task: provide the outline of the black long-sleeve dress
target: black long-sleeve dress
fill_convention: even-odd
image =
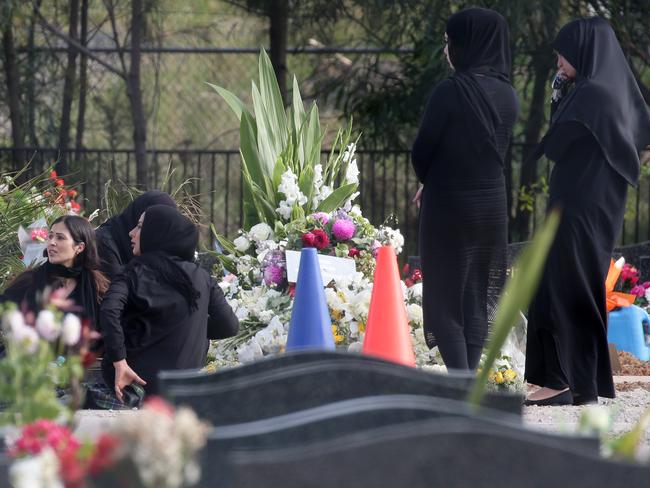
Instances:
[[[591,132],[579,122],[567,122],[559,125],[544,145],[546,156],[556,162],[550,181],[549,208],[559,207],[562,211],[560,225],[545,265],[544,273],[535,298],[530,306],[526,356],[526,378],[530,383],[555,389],[569,388],[577,399],[592,400],[599,396],[614,397],[615,393],[612,377],[607,340],[607,322],[605,280],[612,252],[623,222],[628,183],[606,160],[599,145]]]
[[[518,111],[517,98],[511,84],[492,77],[476,76],[479,83],[492,102],[500,118],[500,124],[495,127],[496,152],[487,143],[479,153],[470,141],[466,112],[457,86],[450,78],[438,84],[430,97],[412,153],[413,167],[419,179],[424,185],[421,203],[419,242],[423,276],[423,305],[425,337],[430,348],[437,343],[447,367],[457,369],[476,368],[487,332],[487,290],[489,280],[499,281],[505,277],[507,235],[507,205],[505,180],[502,163]]]
[[[146,265],[140,264],[131,267],[114,279],[101,305],[100,325],[105,344],[105,353],[102,364],[104,380],[108,386],[114,385],[114,371],[113,362],[126,359],[129,365],[148,384],[144,387],[147,394],[154,394],[158,392],[157,373],[164,370],[200,368],[204,366],[210,339],[218,339],[236,335],[238,328],[238,320],[227,303],[221,290],[206,271],[196,264],[177,258],[173,258],[175,263],[188,275],[194,287],[199,293],[196,310],[191,311],[185,297],[169,284],[159,282]]]

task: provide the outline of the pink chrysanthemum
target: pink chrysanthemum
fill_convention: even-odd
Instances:
[[[351,220],[341,219],[337,219],[333,224],[332,228],[332,232],[335,238],[340,241],[344,241],[352,238],[354,234],[356,229],[354,224]]]

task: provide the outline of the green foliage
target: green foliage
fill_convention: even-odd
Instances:
[[[50,222],[59,216],[65,213],[65,210],[44,197],[46,191],[51,190],[52,186],[49,176],[52,168],[48,168],[41,173],[29,179],[25,179],[29,169],[27,165],[22,171],[12,174],[4,174],[0,182],[0,290],[3,290],[9,281],[24,269],[24,265],[19,258],[21,254],[17,234],[19,226],[26,227],[39,218],[45,218]]]
[[[527,308],[536,290],[543,271],[543,267],[548,253],[552,244],[559,224],[560,216],[558,211],[550,213],[543,227],[537,233],[530,245],[526,247],[514,266],[515,271],[509,280],[499,300],[497,314],[488,342],[486,353],[486,359],[468,398],[469,403],[475,406],[479,406],[486,388],[490,372],[511,329],[516,323],[520,311]]]
[[[288,115],[285,110],[275,74],[266,52],[261,49],[258,66],[259,76],[258,84],[252,81],[253,112],[249,112],[243,102],[227,89],[207,83],[226,101],[240,121],[240,148],[244,186],[244,229],[248,230],[257,223],[264,222],[273,227],[280,218],[276,210],[286,197],[279,188],[283,177],[289,170],[295,176],[300,191],[307,198],[305,203],[293,203],[291,214],[296,219],[317,211],[331,211],[343,205],[357,189],[357,183],[339,185],[340,175],[344,175],[351,158],[345,159],[343,154],[351,139],[351,123],[346,130],[338,132],[330,156],[319,169],[321,146],[323,136],[320,125],[318,109],[315,103],[306,112],[300,93],[297,80],[293,78],[292,104]],[[314,191],[318,191],[316,179],[317,169],[322,171],[322,183],[332,188],[332,193],[322,201],[314,203]]]

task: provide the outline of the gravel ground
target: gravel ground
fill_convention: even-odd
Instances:
[[[618,393],[615,399],[600,398],[599,405],[608,410],[613,417],[613,424],[610,430],[611,434],[617,434],[631,430],[646,409],[650,408],[650,384],[646,382],[621,382],[622,389],[617,382]],[[578,420],[583,409],[588,407],[582,406],[556,406],[548,407],[526,406],[523,412],[524,424],[530,428],[548,431],[570,433],[575,432]],[[650,429],[644,435],[644,445],[650,448]],[[637,386],[636,388],[626,391],[620,391],[626,388],[626,384]]]

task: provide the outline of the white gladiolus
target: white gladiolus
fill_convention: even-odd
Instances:
[[[50,342],[58,338],[61,333],[61,324],[57,322],[53,312],[49,310],[42,310],[37,317],[35,326],[38,333],[46,340]]]
[[[61,334],[63,342],[68,346],[72,346],[78,343],[81,336],[81,322],[77,316],[73,314],[66,314],[63,321]]]
[[[359,181],[358,177],[360,173],[357,164],[357,160],[353,159],[347,167],[345,177],[345,181],[349,184],[358,183]]]
[[[239,236],[233,241],[233,245],[234,243],[236,249],[241,252],[244,252],[249,249],[250,245],[250,241],[244,236]]]

